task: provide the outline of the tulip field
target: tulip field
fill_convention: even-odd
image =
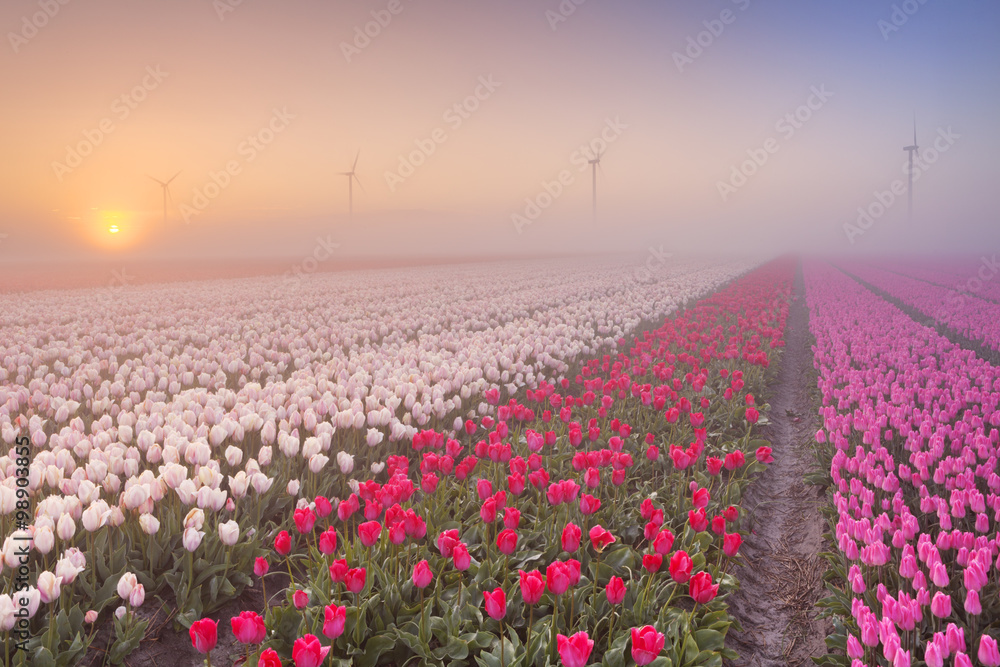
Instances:
[[[524,261],[321,274],[292,287],[273,277],[127,286],[117,290],[66,290],[0,295],[0,440],[0,524],[4,530],[0,615],[5,665],[132,665],[168,634],[186,639],[173,664],[398,667],[409,665],[674,667],[748,664],[729,639],[740,623],[729,603],[747,563],[742,549],[769,510],[744,506],[745,493],[784,452],[810,451],[820,463],[810,480],[826,492],[828,596],[816,608],[834,621],[820,665],[1000,666],[996,640],[1000,632],[1000,477],[997,473],[1000,369],[955,341],[975,340],[996,351],[995,326],[972,297],[954,300],[948,290],[960,268],[782,259],[765,262],[682,260],[643,280],[622,260]],[[809,357],[815,364],[817,433],[807,442],[769,442],[770,407],[793,306],[808,310]],[[941,321],[938,330],[917,321],[898,302]]]

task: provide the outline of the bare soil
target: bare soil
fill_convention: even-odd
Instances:
[[[752,532],[740,548],[745,560],[733,570],[741,588],[729,598],[732,613],[744,630],[728,634],[727,645],[742,657],[730,664],[734,667],[794,667],[813,664],[810,658],[827,653],[824,641],[830,627],[829,621],[817,619],[816,602],[824,596],[822,577],[826,563],[817,555],[824,547],[824,520],[818,509],[825,501],[822,490],[806,484],[802,478],[814,469],[815,459],[809,445],[818,427],[818,415],[811,398],[815,386],[804,287],[798,275],[786,329],[786,344],[768,400],[771,409],[762,436],[771,441],[775,461],[747,488],[742,508]]]

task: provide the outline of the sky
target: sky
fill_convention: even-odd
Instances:
[[[1000,138],[1000,5],[992,0],[840,0],[502,0],[5,0],[0,7],[0,78],[5,94],[0,113],[0,263],[100,258],[249,258],[283,256],[401,257],[645,251],[723,253],[805,251],[877,253],[976,252],[1000,246],[995,186]],[[906,158],[915,120],[919,147],[912,217],[908,211]],[[594,214],[590,158],[601,152]],[[346,175],[357,157],[351,214]],[[174,176],[164,218],[162,182]]]

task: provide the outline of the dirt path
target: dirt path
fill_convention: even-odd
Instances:
[[[742,656],[731,664],[740,667],[766,667],[812,665],[810,657],[827,653],[824,642],[829,623],[816,619],[815,602],[823,596],[822,573],[826,565],[817,555],[823,548],[824,521],[818,509],[825,500],[818,488],[806,485],[802,478],[814,468],[814,458],[807,445],[816,432],[818,419],[811,397],[815,387],[802,276],[798,274],[786,332],[786,346],[774,385],[766,398],[772,409],[763,436],[772,442],[775,461],[748,489],[743,504],[751,531],[742,548],[745,562],[733,571],[742,586],[730,599],[732,613],[743,627],[743,633],[731,632],[726,644]]]

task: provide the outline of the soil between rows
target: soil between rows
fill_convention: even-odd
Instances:
[[[830,621],[819,619],[815,603],[825,595],[822,578],[826,563],[817,555],[823,550],[824,520],[819,510],[825,500],[821,489],[807,485],[803,478],[814,469],[815,460],[809,445],[818,427],[818,416],[811,397],[815,387],[803,280],[798,272],[785,333],[786,346],[780,359],[776,380],[765,397],[771,408],[762,436],[771,442],[775,462],[748,487],[742,505],[752,531],[740,548],[745,561],[733,570],[741,588],[730,597],[730,612],[743,628],[742,632],[730,631],[726,645],[742,656],[731,664],[735,667],[767,667],[812,665],[811,657],[827,653],[824,640],[831,626]]]

